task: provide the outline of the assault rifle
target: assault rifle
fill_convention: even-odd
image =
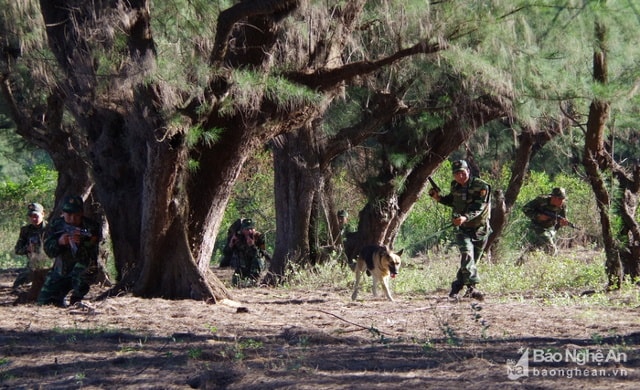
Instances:
[[[71,236],[79,235],[83,237],[91,237],[94,235],[87,229],[78,227],[64,223],[62,230],[57,232],[56,234],[67,234]],[[69,239],[69,244],[73,257],[78,252],[77,244],[73,240]]]
[[[562,220],[567,222],[567,226],[568,226],[574,229],[579,229],[576,225],[571,222],[566,218],[558,214],[551,211],[545,210],[541,210],[540,213],[541,213],[555,219],[556,220]]]

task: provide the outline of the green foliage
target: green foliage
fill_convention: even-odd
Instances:
[[[593,256],[595,252],[577,251],[573,253],[563,253],[556,257],[552,258],[540,252],[536,253],[528,258],[526,263],[520,266],[515,266],[513,262],[505,261],[497,263],[491,263],[485,262],[481,268],[483,279],[482,285],[484,290],[496,292],[507,291],[511,294],[515,294],[527,296],[552,297],[569,293],[579,293],[585,290],[598,289],[606,285],[606,277],[602,265],[604,261],[602,254],[597,253],[595,258],[585,260],[584,255]]]
[[[291,82],[281,77],[270,77],[265,80],[266,95],[280,107],[285,110],[290,111],[302,106],[312,104],[318,104],[320,101],[321,95],[307,88]]]
[[[186,142],[189,147],[192,147],[199,143],[203,143],[205,145],[209,147],[218,141],[223,130],[224,129],[218,128],[204,129],[200,126],[194,126],[187,131]]]
[[[208,61],[213,45],[217,18],[221,10],[231,5],[228,1],[213,2],[206,0],[180,0],[176,1],[154,1],[150,11],[153,16],[151,19],[154,42],[157,47],[157,68],[154,75],[167,84],[177,89],[190,92],[194,96],[201,94],[206,85],[211,71]]]
[[[245,111],[252,112],[260,109],[263,95],[276,103],[283,110],[292,110],[302,105],[319,103],[320,99],[320,95],[307,88],[291,82],[281,77],[266,74],[251,70],[243,69],[233,71],[233,84],[230,89],[230,98],[225,101],[223,106],[222,113],[229,115],[238,111]]]

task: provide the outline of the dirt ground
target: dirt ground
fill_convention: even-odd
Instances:
[[[0,276],[0,388],[23,389],[340,389],[459,389],[565,389],[628,389],[640,387],[639,353],[640,334],[638,308],[577,305],[571,307],[546,305],[541,298],[489,297],[483,302],[465,300],[450,302],[445,291],[436,291],[424,296],[398,296],[395,303],[370,298],[369,283],[361,293],[362,300],[351,302],[350,291],[253,288],[234,290],[235,297],[246,310],[194,301],[146,300],[125,296],[98,302],[88,300],[88,307],[55,308],[12,304],[11,285],[16,271],[3,271]],[[94,286],[88,298],[96,296],[102,291]],[[229,278],[225,271],[215,270],[221,278]]]

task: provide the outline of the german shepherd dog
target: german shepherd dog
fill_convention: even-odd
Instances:
[[[356,276],[352,300],[356,300],[360,281],[362,275],[365,271],[372,276],[372,291],[375,298],[377,295],[377,284],[381,285],[388,300],[393,301],[389,288],[389,278],[394,278],[398,274],[401,263],[401,257],[403,249],[396,253],[390,251],[387,247],[378,245],[366,245],[360,252],[355,267],[355,276]]]

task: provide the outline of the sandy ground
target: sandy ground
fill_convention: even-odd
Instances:
[[[362,300],[351,302],[349,291],[252,288],[233,291],[246,310],[194,301],[149,300],[125,296],[98,302],[89,300],[86,307],[54,308],[30,304],[14,305],[10,287],[16,271],[5,271],[0,274],[0,387],[10,389],[192,389],[428,389],[503,389],[520,388],[541,389],[633,389],[640,387],[639,354],[640,333],[638,308],[621,305],[613,307],[591,306],[578,302],[571,306],[552,306],[537,298],[488,297],[484,302],[465,300],[451,302],[441,290],[425,296],[400,296],[395,303],[371,298],[368,284],[361,293]],[[88,298],[97,296],[102,290],[94,286]],[[225,271],[215,270],[222,279],[228,277]]]

